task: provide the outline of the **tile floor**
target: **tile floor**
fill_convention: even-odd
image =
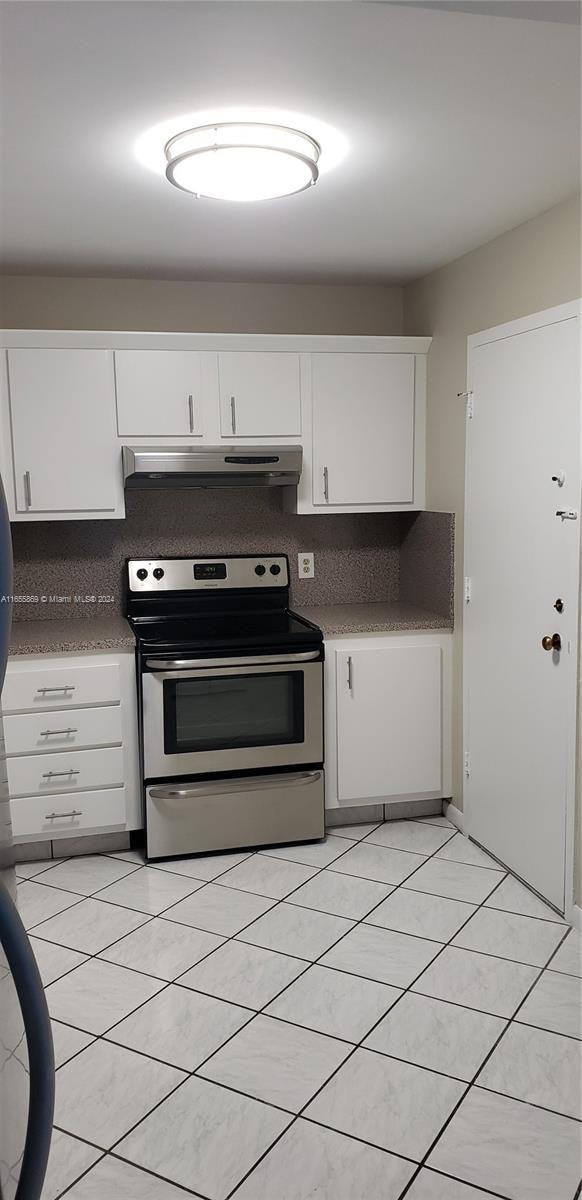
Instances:
[[[57,1065],[56,1130],[43,1200],[184,1200],[189,1195],[216,1200],[430,1200],[573,1200],[581,1194],[581,937],[441,817],[335,829],[323,843],[146,865],[137,851],[18,866],[22,912],[42,974],[53,1024]]]

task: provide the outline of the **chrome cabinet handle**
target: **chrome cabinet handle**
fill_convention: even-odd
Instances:
[[[80,773],[80,769],[70,769],[63,771],[49,771],[42,774],[42,778],[46,778],[59,777],[77,775]]]
[[[323,471],[323,484],[324,498],[326,502],[329,502],[329,489],[328,482],[329,484],[328,474],[328,470],[327,466],[324,466]]]
[[[352,692],[353,690],[352,665],[352,656],[350,655],[347,660],[347,682],[349,691]]]
[[[26,471],[24,474],[24,483],[25,503],[27,508],[31,508],[32,504],[31,489],[31,480],[30,471]]]
[[[194,406],[193,395],[189,394],[188,398],[189,418],[189,429],[192,434],[194,431]]]
[[[236,433],[236,405],[235,396],[230,396],[231,416],[231,422],[232,434],[235,435]]]
[[[57,736],[73,734],[78,732],[78,728],[69,727],[69,728],[53,730],[46,730],[40,731],[40,736],[48,737],[51,736]]]
[[[37,693],[43,694],[51,692],[63,692],[72,691],[76,689],[76,685],[61,685],[57,686],[45,686],[37,688]]]
[[[68,818],[82,815],[82,810],[72,810],[68,812],[59,812],[61,813],[54,812],[45,814],[45,820],[60,818]]]

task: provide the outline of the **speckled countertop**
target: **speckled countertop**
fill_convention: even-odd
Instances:
[[[133,635],[125,619],[119,614],[112,612],[92,619],[30,620],[13,622],[10,649],[11,655],[35,655],[132,648],[135,644]],[[450,629],[451,625],[447,618],[401,601],[300,607],[300,613],[319,626],[327,636],[411,630]]]
[[[452,629],[452,624],[449,618],[400,600],[389,602],[358,603],[301,608],[301,614],[320,627],[326,637],[379,632],[427,630],[431,629],[448,630]]]
[[[15,621],[12,625],[10,648],[11,655],[35,655],[131,648],[135,646],[135,639],[126,620],[119,613],[109,612],[101,616],[85,619],[81,618]]]

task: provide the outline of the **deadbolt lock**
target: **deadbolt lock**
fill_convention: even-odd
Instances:
[[[554,607],[558,613],[562,613],[564,610],[564,603],[561,598],[557,598],[554,604]]]
[[[545,651],[560,651],[562,647],[561,636],[557,633],[551,635],[547,635],[542,638],[542,646]]]

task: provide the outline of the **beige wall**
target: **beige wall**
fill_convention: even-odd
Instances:
[[[0,282],[0,327],[27,328],[264,333],[389,335],[402,333],[402,288],[388,285],[341,285],[266,283],[224,283],[118,278],[6,275]]]
[[[463,546],[465,416],[463,401],[456,398],[466,385],[467,335],[576,298],[581,295],[580,232],[580,197],[574,197],[427,276],[404,287],[404,333],[434,336],[428,360],[427,507],[456,513],[456,595],[454,757],[454,803],[462,808],[462,755],[461,734],[462,668],[461,653]]]

